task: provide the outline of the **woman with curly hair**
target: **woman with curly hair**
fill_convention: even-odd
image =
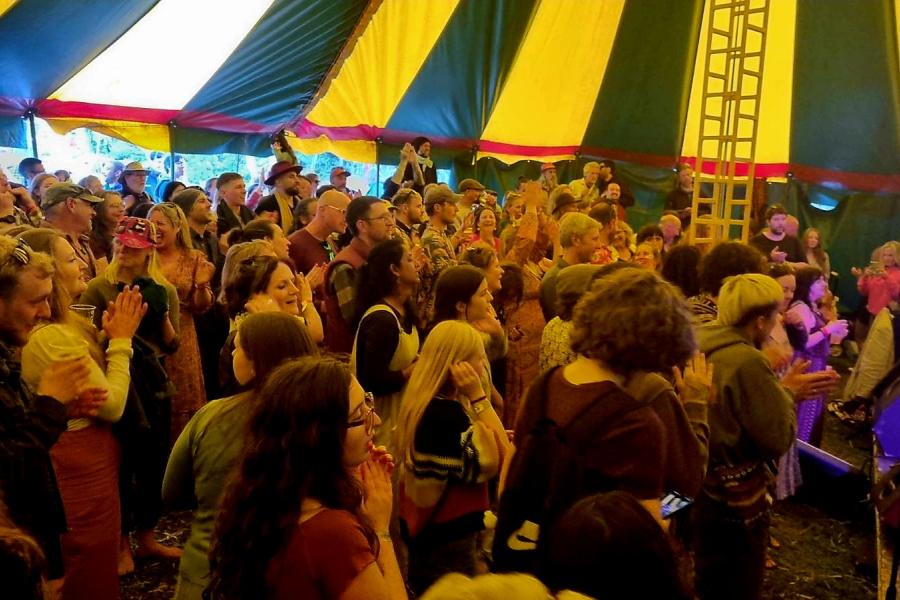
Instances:
[[[210,554],[211,582],[205,593],[210,600],[302,599],[407,599],[405,588],[388,529],[392,504],[390,457],[373,448],[372,439],[379,420],[373,409],[371,395],[365,392],[345,365],[333,359],[306,357],[286,363],[274,371],[260,391],[247,431],[245,448],[233,479],[224,496]]]
[[[575,307],[570,345],[577,355],[572,363],[543,372],[533,383],[522,406],[513,439],[526,446],[537,424],[549,418],[565,433],[573,455],[579,459],[556,471],[547,489],[548,504],[541,532],[579,499],[592,494],[617,490],[630,493],[655,516],[660,515],[660,501],[667,478],[666,431],[658,414],[649,402],[639,402],[623,390],[627,380],[639,371],[671,372],[674,366],[683,366],[696,350],[689,313],[679,291],[652,272],[628,267],[597,280]],[[503,516],[509,499],[502,493],[493,556],[513,557],[517,549],[506,545],[528,524]],[[505,484],[508,490],[524,490],[524,481],[547,469],[533,462],[539,457],[534,453],[514,454]]]

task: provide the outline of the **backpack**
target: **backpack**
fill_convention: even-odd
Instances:
[[[651,405],[630,398],[628,403],[604,401],[611,395],[625,395],[619,387],[600,395],[563,426],[546,416],[547,385],[555,369],[544,374],[544,378],[537,381],[525,403],[535,403],[540,415],[531,429],[518,444],[507,475],[506,486],[499,501],[498,516],[492,552],[494,571],[499,572],[523,572],[537,574],[539,561],[538,546],[539,533],[583,496],[614,490],[614,484],[587,472],[581,457],[582,451],[592,440],[602,436],[625,416],[633,411]]]

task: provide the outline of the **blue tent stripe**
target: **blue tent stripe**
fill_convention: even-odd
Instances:
[[[20,99],[43,99],[57,89],[127,31],[155,5],[158,0],[25,0],[18,3],[0,18],[0,91],[0,97]],[[146,55],[134,57],[134,68],[146,69],[148,75],[148,86],[153,84],[152,47],[148,47]]]

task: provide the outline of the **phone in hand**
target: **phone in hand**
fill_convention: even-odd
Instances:
[[[661,515],[663,519],[669,519],[676,513],[692,505],[694,501],[690,498],[674,491],[666,494],[661,500]]]

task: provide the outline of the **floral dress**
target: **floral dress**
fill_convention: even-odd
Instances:
[[[515,423],[520,403],[524,398],[530,384],[540,373],[539,359],[542,334],[545,323],[539,300],[540,285],[543,274],[539,264],[549,243],[549,236],[541,229],[538,214],[526,213],[519,222],[506,259],[522,266],[524,281],[524,293],[521,301],[505,310],[506,318],[505,323],[509,344],[503,421],[507,428],[512,429]]]
[[[196,307],[192,304],[191,297],[195,288],[195,280],[198,269],[206,260],[204,254],[196,249],[182,254],[173,268],[164,268],[164,274],[177,291],[180,303],[180,319],[179,346],[175,353],[164,358],[166,371],[176,390],[172,402],[171,439],[173,444],[191,417],[207,402],[205,391],[198,338],[194,320],[194,315],[207,311],[210,306]]]

